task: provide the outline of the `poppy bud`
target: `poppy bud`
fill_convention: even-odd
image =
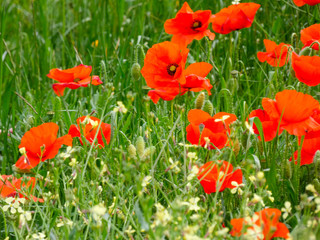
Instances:
[[[317,150],[314,156],[313,161],[315,164],[317,168],[320,164],[320,151],[318,150]]]
[[[320,190],[320,183],[319,179],[315,178],[312,182],[312,183],[314,186],[315,189],[319,194]]]
[[[140,64],[136,62],[136,63],[133,64],[131,70],[131,74],[134,80],[139,80],[140,76],[140,73],[141,69]]]
[[[100,63],[100,76],[103,76],[105,80],[106,78],[107,80],[107,74],[105,61],[104,63],[103,59]]]
[[[54,120],[52,121],[57,122],[62,119],[62,113],[61,108],[62,110],[61,98],[57,96],[56,96],[54,100]]]
[[[136,156],[136,147],[132,144],[130,144],[128,148],[129,157],[131,158],[135,158]]]
[[[213,104],[208,100],[206,100],[203,106],[203,111],[207,112],[211,117],[213,114]]]
[[[299,53],[299,56],[310,56],[310,55],[312,51],[313,50],[309,47],[307,47],[303,48]]]
[[[241,145],[242,145],[244,149],[248,149],[247,148],[248,134],[246,130],[242,135],[241,138]]]
[[[197,97],[195,103],[195,108],[197,109],[201,109],[204,103],[205,99],[205,93],[201,92]]]
[[[240,144],[238,139],[237,139],[234,141],[233,150],[236,157],[239,153],[240,151]]]
[[[139,136],[137,139],[136,143],[136,147],[137,153],[140,158],[143,156],[145,149],[145,142],[142,136]]]
[[[285,179],[291,179],[292,177],[292,172],[291,163],[287,161],[286,160],[284,168],[285,172],[284,170],[284,175]]]
[[[257,143],[257,147],[260,154],[263,154],[263,146],[262,141],[258,141]]]

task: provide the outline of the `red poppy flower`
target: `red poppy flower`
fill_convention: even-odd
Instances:
[[[209,149],[220,149],[226,146],[228,141],[228,137],[227,133],[229,130],[229,125],[237,119],[234,114],[224,113],[218,113],[212,117],[207,113],[198,109],[194,109],[189,111],[188,115],[188,119],[191,124],[188,125],[186,129],[187,133],[187,140],[192,144],[196,145],[200,145]]]
[[[91,116],[83,116],[77,119],[77,125],[71,125],[69,130],[69,134],[73,137],[79,137],[80,139],[81,144],[83,144],[81,137],[81,132],[87,140],[91,143],[93,143],[98,128],[101,120],[95,117]],[[105,147],[104,143],[103,138],[104,137],[107,143],[108,144],[109,144],[111,136],[111,125],[106,123],[101,122],[100,130],[97,136],[97,140],[100,147]],[[81,126],[82,128],[80,132],[80,130]]]
[[[270,141],[274,139],[275,136],[276,138],[278,127],[278,122],[280,122],[276,120],[272,120],[267,113],[267,112],[261,109],[258,109],[251,112],[248,118],[252,118],[257,117],[261,122],[263,130],[264,140],[265,142]],[[259,135],[259,130],[257,128],[255,124],[253,124],[253,127],[254,133]],[[279,129],[279,135],[283,132],[281,131],[283,130]],[[261,140],[261,137],[259,136],[259,140]]]
[[[42,161],[54,158],[63,144],[65,145],[72,146],[72,137],[68,134],[61,137],[57,139],[57,135],[59,128],[56,123],[51,122],[49,123],[45,123],[36,127],[31,128],[28,132],[25,133],[21,140],[21,144],[19,146],[20,152],[23,152],[23,154],[16,163],[15,166],[20,169],[31,169],[38,165]]]
[[[211,94],[210,90],[213,86],[210,84],[210,80],[205,78],[212,69],[212,65],[204,62],[194,63],[188,66],[184,73],[186,77],[186,84],[181,84],[177,81],[170,81],[166,87],[157,87],[153,90],[149,91],[148,95],[155,104],[161,98],[166,101],[173,100],[178,94],[182,95],[189,91],[198,92],[203,90],[207,90],[209,96]]]
[[[222,9],[220,12],[216,14],[211,16],[212,27],[215,32],[222,34],[227,34],[233,31],[238,30],[244,28],[248,28],[251,26],[257,11],[260,7],[260,5],[255,3],[241,3],[239,4],[231,5],[227,8]]]
[[[238,237],[244,235],[250,236],[249,235],[258,240],[269,240],[277,237],[282,238],[289,239],[289,231],[284,223],[278,222],[282,212],[278,209],[272,208],[268,208],[262,210],[258,212],[255,212],[252,218],[244,218],[232,219],[230,223],[233,227],[230,233],[232,236],[236,236]]]
[[[152,88],[175,86],[177,81],[181,84],[185,84],[186,80],[183,72],[189,51],[187,48],[180,48],[177,44],[170,42],[166,41],[158,44],[153,45],[148,51],[144,60],[144,65],[141,72],[146,81],[148,86]]]
[[[0,196],[3,198],[12,197],[16,197],[29,199],[30,198],[34,201],[44,202],[44,200],[36,197],[29,194],[33,189],[34,188],[36,183],[36,179],[33,177],[27,177],[26,180],[28,181],[23,181],[24,177],[23,179],[22,177],[18,179],[11,175],[1,175],[0,178]]]
[[[263,98],[262,105],[271,120],[275,120],[279,121],[282,114],[281,124],[280,122],[280,128],[287,130],[289,134],[300,136],[304,135],[308,132],[313,131],[320,129],[320,124],[316,122],[312,116],[315,110],[319,108],[319,102],[309,95],[298,92],[294,90],[284,90],[284,91],[277,93],[275,99],[277,100],[273,100],[268,98]]]
[[[210,10],[200,11],[193,12],[189,6],[187,2],[185,2],[180,10],[179,10],[174,19],[170,19],[165,22],[164,27],[167,34],[174,34],[171,41],[183,47],[185,47],[195,39],[198,40],[202,39],[204,36],[208,36],[210,40],[214,40],[215,36],[216,35],[207,29],[210,22],[211,12]]]
[[[231,183],[235,181],[238,185],[242,184],[242,173],[241,169],[238,169],[233,172],[233,166],[229,162],[225,161],[218,161],[218,163],[213,163],[215,162],[211,161],[203,165],[200,169],[197,177],[200,181],[200,183],[203,187],[205,192],[208,194],[213,193],[217,191],[222,192],[224,189],[229,188],[231,189],[236,187],[237,185]]]
[[[320,42],[320,24],[314,24],[307,28],[301,30],[300,34],[301,34],[300,40],[304,45],[304,47],[309,46],[314,42],[316,41]],[[319,44],[315,43],[316,44],[313,44],[312,48],[316,50],[319,50]]]
[[[100,76],[90,76],[92,69],[92,67],[81,64],[77,66],[76,67],[64,70],[58,69],[59,68],[51,69],[48,75],[46,76],[48,77],[55,80],[59,82],[52,85],[52,87],[55,93],[59,96],[63,96],[65,88],[76,89],[80,87],[87,87],[90,83],[94,85],[98,85],[102,84],[102,82],[99,77]]]
[[[257,56],[260,62],[264,62],[267,61],[267,63],[274,67],[283,67],[288,60],[287,54],[288,56],[288,50],[290,45],[283,43],[281,43],[278,45],[274,42],[270,40],[266,39],[265,38],[264,43],[264,44],[266,48],[266,52],[259,52],[258,51]]]
[[[298,6],[299,6],[299,7],[304,5],[307,4],[311,6],[313,6],[320,3],[320,0],[293,0],[294,3]]]
[[[300,56],[293,52],[292,55],[292,67],[298,80],[304,83],[309,86],[316,86],[316,85],[320,84],[320,57],[318,56]]]

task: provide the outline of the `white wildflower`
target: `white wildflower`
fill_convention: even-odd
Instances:
[[[235,188],[232,188],[231,191],[232,194],[236,194],[238,192],[239,195],[242,195],[243,194],[243,190],[240,188],[245,186],[244,185],[243,183],[239,184],[235,181],[232,181],[231,184],[233,186],[235,186]]]
[[[286,219],[291,212],[292,209],[291,204],[290,202],[286,201],[284,204],[284,208],[281,208],[281,210],[284,214],[283,213],[283,218]]]

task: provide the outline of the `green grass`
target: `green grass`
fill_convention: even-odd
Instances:
[[[60,126],[59,136],[66,134],[71,124],[75,124],[78,117],[90,114],[94,111],[93,115],[112,125],[112,140],[103,150],[80,145],[78,140],[74,142],[76,166],[69,166],[70,158],[64,160],[58,157],[40,164],[31,174],[44,180],[38,181],[34,195],[47,198],[44,204],[29,202],[23,208],[32,212],[32,220],[19,229],[18,219],[8,212],[0,214],[0,238],[25,239],[28,234],[43,232],[51,239],[183,239],[193,226],[197,228],[193,234],[211,239],[224,238],[217,235],[217,231],[222,229],[222,223],[231,228],[229,221],[233,218],[243,217],[245,213],[264,209],[261,203],[248,205],[247,198],[252,200],[254,192],[262,197],[266,206],[282,209],[285,201],[290,201],[294,208],[288,218],[280,220],[286,223],[294,239],[320,237],[320,228],[309,226],[308,221],[318,221],[319,213],[315,213],[316,204],[306,198],[305,186],[312,182],[319,192],[319,176],[314,165],[299,167],[286,163],[297,148],[297,142],[293,136],[282,134],[278,140],[264,144],[263,151],[256,136],[249,135],[244,124],[249,113],[253,110],[259,108],[263,97],[274,98],[276,93],[286,88],[310,93],[319,101],[319,87],[307,88],[291,75],[289,66],[277,69],[259,62],[256,57],[257,51],[264,51],[263,39],[267,38],[275,41],[293,44],[295,48],[302,48],[301,43],[292,40],[295,32],[298,36],[301,29],[320,22],[320,6],[297,8],[291,0],[253,1],[262,5],[251,28],[244,29],[227,35],[216,34],[215,41],[194,41],[190,46],[189,62],[206,61],[216,66],[208,76],[213,86],[209,98],[216,112],[224,111],[236,114],[239,119],[233,128],[232,138],[240,143],[240,154],[234,154],[231,148],[226,148],[220,152],[197,148],[188,149],[178,143],[187,144],[185,114],[194,107],[195,93],[190,93],[169,102],[161,101],[156,105],[146,98],[145,79],[133,80],[130,70],[134,60],[134,52],[138,44],[139,62],[143,66],[143,53],[154,44],[171,39],[164,31],[163,25],[166,19],[173,18],[184,1],[158,0],[118,0],[32,1],[2,0],[0,4],[0,133],[0,158],[1,174],[13,174],[18,177],[24,174],[13,173],[12,166],[20,156],[18,147],[25,132],[41,123],[53,121]],[[199,166],[210,160],[223,159],[242,169],[246,180],[242,196],[231,194],[229,190],[216,194],[205,194],[197,178],[189,179],[191,161],[187,156],[187,152],[196,152],[198,159],[192,161]],[[71,90],[67,89],[64,97],[58,98],[50,87],[54,81],[46,76],[52,68],[71,68],[81,63],[93,66],[93,73],[101,77],[103,85]],[[210,10],[214,13],[231,4],[231,0],[189,0],[189,4],[193,10]],[[147,158],[129,158],[128,146],[135,143],[140,135],[144,138],[146,148],[154,146],[156,151]],[[172,218],[166,225],[151,226],[157,219],[155,203],[162,203]],[[101,203],[107,208],[100,227],[92,217],[89,209]],[[200,196],[198,216],[177,201],[185,201]],[[248,177],[268,168],[266,179],[253,186]],[[118,101],[122,101],[129,110],[126,114],[112,112]],[[169,170],[170,165],[169,158],[179,162],[180,173]],[[57,227],[58,219],[68,219],[74,222],[72,226]],[[152,180],[144,192],[141,184],[145,176],[151,176]],[[272,191],[275,201],[269,201],[267,189]],[[242,74],[234,77],[230,74],[233,69]],[[126,232],[130,225],[135,232],[131,235]],[[96,40],[100,41],[96,48],[91,45]],[[8,135],[10,127],[14,131]]]

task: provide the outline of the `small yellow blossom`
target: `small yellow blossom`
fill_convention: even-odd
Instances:
[[[127,109],[123,103],[121,102],[123,101],[117,101],[117,103],[118,107],[115,107],[113,110],[113,112],[121,112],[125,114],[125,112],[126,114],[128,110]]]

